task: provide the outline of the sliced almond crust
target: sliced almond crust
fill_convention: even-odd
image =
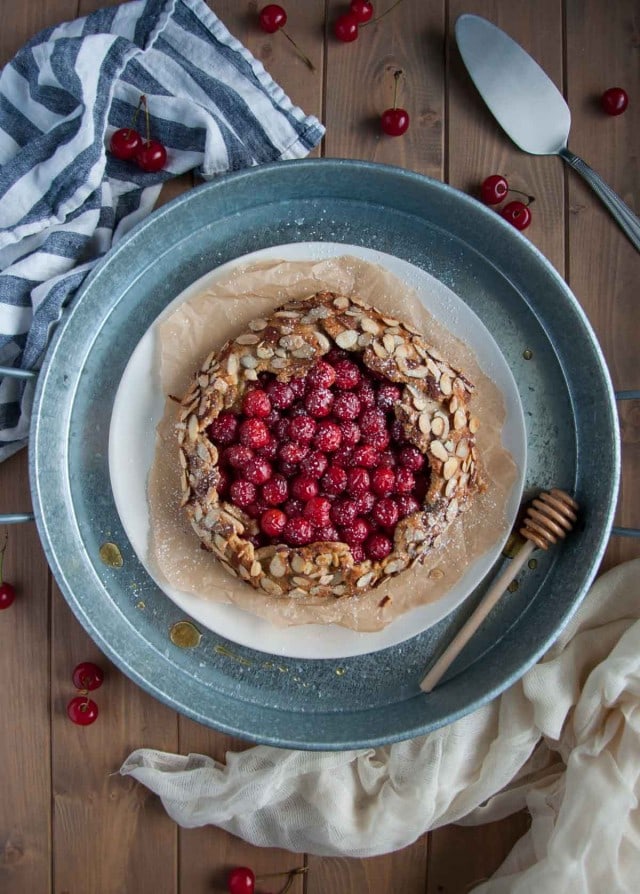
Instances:
[[[206,358],[182,401],[177,429],[181,469],[182,505],[200,542],[217,557],[232,574],[269,595],[305,598],[342,597],[360,594],[421,561],[441,542],[442,534],[479,490],[485,490],[474,438],[480,424],[467,408],[474,386],[425,341],[417,329],[355,299],[324,291],[307,299],[294,301],[276,310],[268,319],[253,319],[246,331]],[[208,437],[207,428],[223,409],[239,412],[245,390],[256,382],[260,373],[269,372],[282,381],[303,375],[334,345],[358,355],[363,365],[402,387],[402,397],[395,410],[409,441],[426,456],[430,469],[430,484],[420,511],[400,521],[395,530],[393,551],[384,560],[355,563],[347,544],[332,542],[315,543],[302,547],[276,545],[257,548],[246,538],[258,532],[258,524],[239,508],[218,498],[218,450]]]

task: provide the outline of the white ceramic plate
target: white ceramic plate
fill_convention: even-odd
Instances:
[[[125,530],[140,561],[168,597],[199,624],[232,641],[263,652],[295,658],[342,658],[381,650],[404,641],[431,627],[459,605],[488,573],[503,548],[520,503],[526,467],[526,435],[523,410],[514,378],[496,342],[474,312],[452,291],[424,271],[394,256],[358,246],[321,242],[277,246],[240,257],[208,273],[175,298],[139,341],[123,374],[114,402],[109,435],[109,470],[116,506]],[[220,605],[177,590],[153,576],[147,558],[149,523],[146,483],[155,448],[155,430],[164,410],[164,400],[155,363],[155,326],[181,303],[190,299],[238,267],[269,260],[316,260],[350,254],[385,268],[415,291],[436,320],[456,320],[456,334],[472,348],[484,373],[491,378],[503,394],[507,410],[502,443],[511,453],[519,471],[507,504],[508,527],[504,536],[470,566],[462,579],[438,601],[417,608],[396,619],[380,632],[361,633],[335,625],[304,625],[282,629],[233,605]]]

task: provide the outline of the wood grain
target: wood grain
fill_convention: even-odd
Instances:
[[[635,155],[640,123],[640,104],[632,101],[626,114],[613,120],[600,114],[595,98],[608,86],[623,85],[631,92],[639,82],[640,13],[635,0],[542,0],[534,5],[526,0],[405,0],[380,21],[361,28],[357,42],[341,45],[331,32],[335,18],[346,10],[346,0],[317,0],[287,5],[287,30],[317,67],[311,72],[282,34],[266,35],[257,26],[258,1],[212,0],[209,4],[235,37],[250,49],[296,104],[325,121],[328,134],[315,155],[356,158],[408,167],[475,194],[487,173],[503,172],[513,186],[535,195],[532,224],[526,234],[567,280],[595,327],[617,388],[640,388],[640,318],[637,312],[638,257],[594,195],[559,159],[527,156],[506,138],[477,95],[457,52],[452,29],[458,14],[476,11],[505,29],[532,54],[567,96],[572,112],[571,149],[581,155],[631,204],[638,201],[639,171]],[[225,891],[225,874],[234,865],[248,865],[263,873],[309,865],[308,878],[297,878],[291,894],[349,891],[353,894],[463,894],[493,873],[528,826],[526,812],[483,827],[442,827],[396,853],[363,860],[319,857],[254,847],[216,828],[178,830],[149,791],[115,773],[128,752],[139,746],[208,754],[223,762],[226,753],[251,746],[180,717],[148,696],[108,663],[76,621],[50,576],[34,524],[11,528],[4,573],[19,589],[15,606],[0,614],[0,767],[0,891],[15,894],[196,894]],[[110,4],[108,0],[25,0],[3,6],[0,59],[4,63],[38,30]],[[623,452],[623,480],[616,523],[640,526],[637,498],[640,487],[640,403],[620,405]],[[96,659],[107,671],[106,684],[95,694],[101,716],[91,728],[70,725],[64,710],[73,693],[70,675],[75,663]],[[29,509],[26,450],[0,465],[0,512]],[[384,137],[379,128],[379,114],[392,102],[395,70],[403,70],[397,102],[409,111],[412,126],[403,138]],[[613,537],[603,567],[640,555],[640,542]],[[170,200],[197,182],[189,173],[164,187],[160,202]],[[391,6],[393,0],[375,0],[377,15]],[[258,889],[279,891],[278,880],[271,880]]]
[[[0,549],[7,533],[8,539],[2,577],[16,586],[16,600],[10,608],[0,612],[0,768],[0,892],[47,892],[50,888],[51,831],[50,826],[50,788],[49,607],[50,593],[48,568],[40,546],[35,525],[30,524],[22,526],[0,527]],[[30,510],[26,450],[12,457],[0,466],[0,511],[21,512]]]
[[[640,10],[634,0],[623,0],[609,5],[591,0],[586,3],[568,0],[566,7],[567,52],[566,57],[568,99],[573,112],[570,147],[587,161],[635,211],[639,213],[640,173],[633,147],[637,147],[640,128],[640,106],[632,103],[624,115],[612,118],[601,112],[597,99],[608,86],[624,86],[631,91],[640,81]],[[638,280],[640,273],[639,256],[589,187],[573,174],[568,180],[569,226],[569,259],[567,281],[583,306],[598,336],[616,389],[640,388],[640,371],[638,323]],[[638,443],[639,405],[637,401],[620,407],[624,479],[618,503],[616,523],[623,526],[640,526],[637,498],[640,480]],[[615,536],[611,541],[605,559],[604,568],[640,555],[640,541]]]

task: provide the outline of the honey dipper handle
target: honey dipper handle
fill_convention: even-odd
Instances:
[[[492,609],[499,600],[508,586],[523,566],[536,546],[528,539],[515,557],[503,570],[498,576],[474,611],[421,682],[420,689],[425,692],[431,692],[440,680],[449,667],[471,638]]]

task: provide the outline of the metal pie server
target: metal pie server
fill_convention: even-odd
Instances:
[[[482,17],[465,13],[456,20],[455,35],[461,56],[477,89],[497,121],[517,146],[526,152],[539,155],[558,155],[583,177],[603,202],[635,247],[640,252],[640,219],[587,163],[569,150],[567,144],[571,121],[570,111],[561,93],[537,63],[506,33]]]

